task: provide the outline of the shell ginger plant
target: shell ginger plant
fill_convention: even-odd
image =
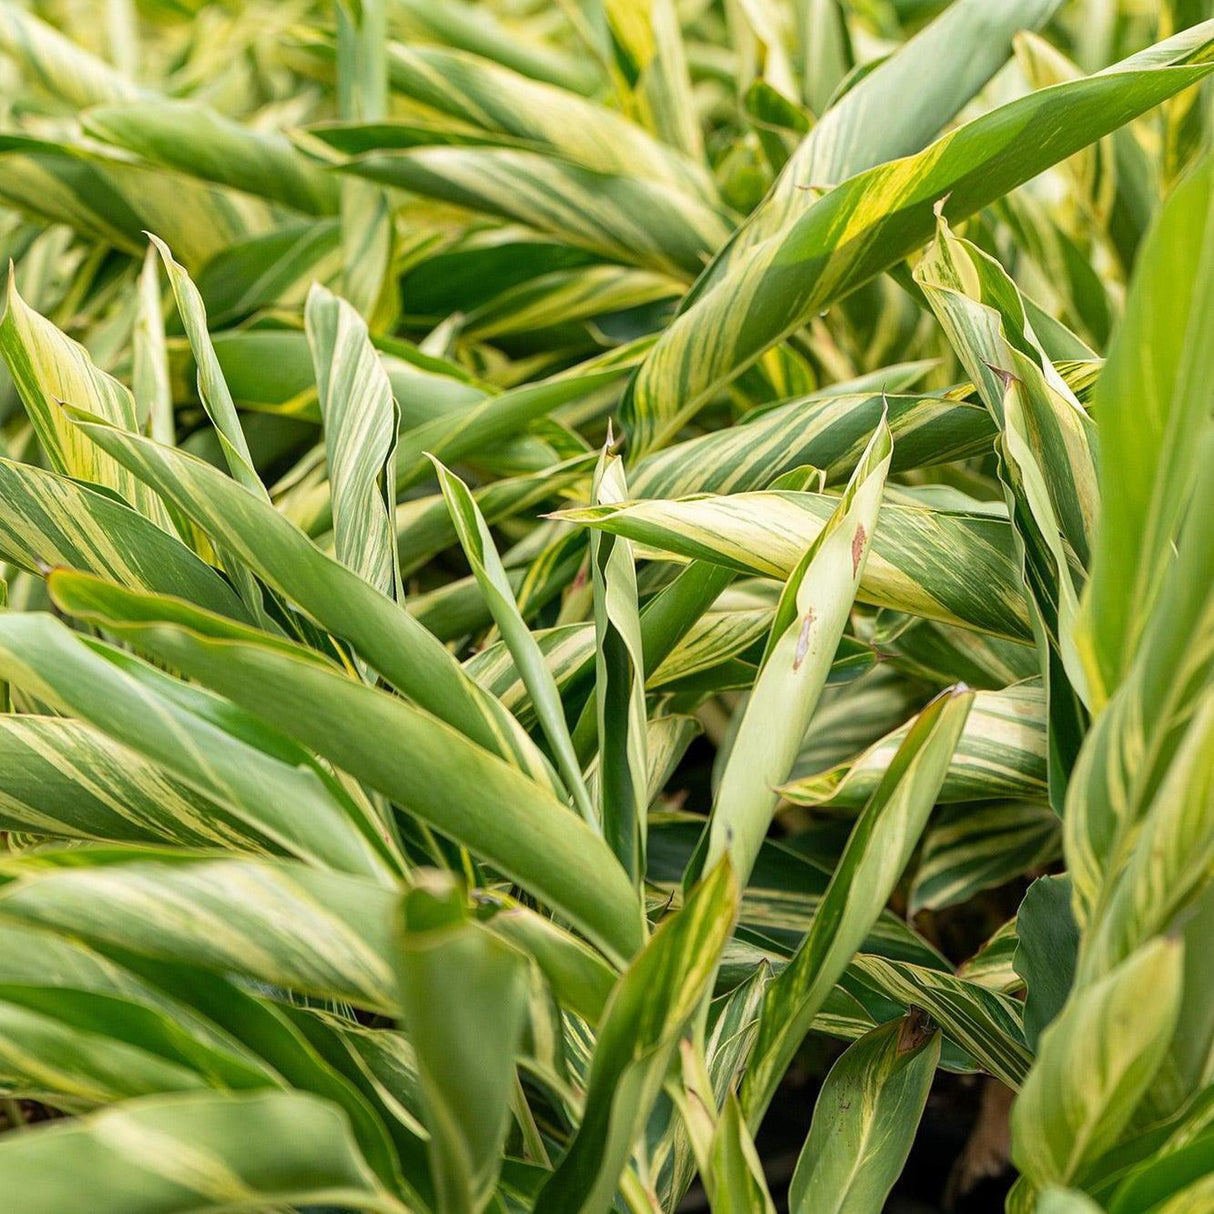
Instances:
[[[16,1214],[196,1214],[280,1210],[431,1214],[767,1212],[874,1214],[897,1202],[928,1101],[984,1100],[1012,1214],[1177,1214],[1214,1209],[1214,476],[1214,162],[1210,150],[1214,23],[1203,0],[687,0],[0,1],[0,239],[8,269],[0,375],[0,1205]],[[952,1196],[973,1185],[972,1149],[954,1169]],[[769,1145],[796,1137],[795,1170]]]

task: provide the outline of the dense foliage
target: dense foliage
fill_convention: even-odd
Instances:
[[[1206,0],[479,0],[0,0],[0,247],[12,264],[0,337],[0,833],[0,1204],[17,1214],[163,1214],[294,1209],[471,1214],[673,1211],[693,1184],[713,1211],[879,1212],[898,1181],[931,1091],[980,1075],[997,1147],[1009,1106],[1012,1214],[1194,1214],[1214,1208],[1214,396],[1214,161],[1210,149],[1214,26]],[[790,1183],[761,1150],[795,1062],[817,1104]]]

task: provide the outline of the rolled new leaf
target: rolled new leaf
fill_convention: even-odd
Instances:
[[[645,684],[645,665],[637,601],[636,573],[631,543],[613,535],[596,534],[591,536],[590,559],[594,600],[595,648],[594,706],[598,737],[598,812],[604,836],[633,880],[640,886],[645,869],[646,817],[649,802]],[[621,500],[628,494],[622,460],[604,448],[594,479],[593,496],[596,502]]]
[[[705,864],[710,868],[727,852],[743,886],[747,881],[779,799],[776,790],[792,768],[823,687],[855,598],[873,534],[892,449],[888,427],[883,417],[834,512],[788,579],[775,613],[764,659],[737,730],[710,816]]]

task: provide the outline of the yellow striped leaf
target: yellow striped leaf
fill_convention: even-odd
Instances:
[[[1040,797],[1046,792],[1046,729],[1044,697],[1039,683],[1032,681],[999,691],[976,691],[972,709],[946,772],[937,799],[942,802],[962,802],[1004,797]],[[854,759],[781,788],[782,795],[797,804],[861,807],[883,778],[914,722],[894,730]]]
[[[1013,1160],[1027,1179],[1035,1185],[1066,1184],[1118,1139],[1163,1060],[1176,1024],[1182,980],[1182,947],[1178,941],[1155,940],[1144,946],[1081,995],[1074,996],[1042,1036],[1038,1056],[1012,1111]]]
[[[861,601],[1022,640],[1030,635],[1027,609],[1013,557],[1011,529],[1005,521],[990,515],[965,514],[888,501],[881,509],[857,596]],[[688,559],[723,565],[741,572],[785,579],[820,532],[838,501],[829,494],[769,490],[769,492],[643,501],[562,511],[556,517],[611,531],[648,548]],[[951,551],[956,559],[945,564],[933,557],[939,551]]]
[[[315,368],[325,439],[337,558],[384,595],[398,600],[401,596],[393,518],[395,473],[394,456],[399,417],[388,378],[372,347],[365,324],[354,308],[316,283],[309,292],[304,319]]]
[[[55,1214],[80,1198],[79,1177],[89,1176],[89,1202],[97,1214],[216,1214],[237,1204],[268,1206],[327,1203],[380,1214],[406,1214],[407,1207],[383,1188],[355,1146],[344,1114],[332,1103],[295,1092],[246,1095],[201,1093],[178,1096],[155,1096],[20,1135],[8,1135],[0,1147],[0,1166],[33,1214]]]
[[[948,214],[954,223],[1208,74],[1214,23],[1205,22],[1091,77],[1056,85],[1007,104],[951,132],[921,152],[860,173],[805,207],[795,220],[748,251],[713,288],[698,297],[664,333],[631,384],[626,403],[631,439],[641,453],[662,445],[716,393],[768,349],[832,303],[907,256],[932,236],[934,204],[948,195]],[[1028,129],[1049,132],[1049,138],[1022,138]]]
[[[14,274],[9,277],[6,311],[0,322],[0,348],[49,463],[59,473],[112,490],[164,530],[174,533],[163,503],[153,492],[73,425],[62,406],[66,405],[89,412],[118,429],[135,431],[139,428],[134,399],[122,383],[95,367],[86,349],[28,306],[18,293]]]

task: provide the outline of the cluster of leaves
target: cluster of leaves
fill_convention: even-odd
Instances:
[[[0,552],[8,608],[0,613],[0,1084],[13,1122],[31,1102],[70,1116],[0,1135],[0,1188],[23,1214],[151,1214],[312,1207],[443,1214],[673,1211],[697,1175],[714,1212],[774,1209],[753,1136],[808,1034],[841,1041],[787,1195],[792,1211],[879,1211],[903,1167],[937,1070],[986,1074],[1012,1089],[1013,1212],[1157,1214],[1210,1209],[1214,1144],[1214,678],[1214,161],[1209,152],[1214,29],[1203,0],[1120,7],[1110,0],[686,0],[364,0],[1,2],[0,246],[12,263],[0,336]],[[981,934],[958,945],[957,907]]]

